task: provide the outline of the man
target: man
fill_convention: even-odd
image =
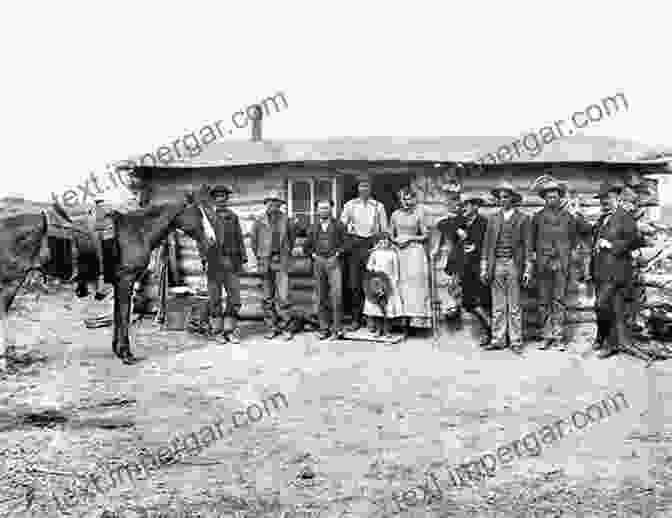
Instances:
[[[387,231],[388,227],[387,216],[383,204],[370,197],[370,181],[363,180],[358,183],[358,197],[347,202],[342,210],[341,221],[348,234],[348,244],[349,252],[347,260],[349,277],[349,284],[352,300],[352,309],[353,323],[350,330],[355,331],[361,327],[364,301],[363,280],[370,250],[373,246],[374,236]]]
[[[454,179],[441,186],[445,196],[445,204],[446,212],[436,223],[438,238],[434,240],[431,253],[433,272],[435,276],[436,292],[437,301],[441,308],[440,313],[447,318],[452,318],[460,315],[461,309],[458,304],[461,296],[458,278],[463,264],[463,251],[459,244],[457,231],[462,219],[461,196],[461,185]]]
[[[270,340],[282,333],[285,340],[292,340],[293,334],[290,325],[291,316],[290,312],[288,271],[290,254],[294,246],[294,231],[286,214],[282,213],[282,206],[285,202],[282,193],[272,191],[264,200],[266,210],[263,217],[254,222],[252,233],[252,249],[256,258],[258,270],[263,276],[264,296],[263,305],[266,323],[269,329],[265,337]]]
[[[504,181],[495,188],[491,192],[500,205],[500,210],[489,219],[483,243],[481,259],[481,280],[485,285],[492,284],[492,342],[485,348],[489,350],[506,348],[507,337],[513,353],[521,354],[523,349],[522,326],[522,312],[520,302],[520,283],[529,284],[532,265],[528,257],[529,241],[529,218],[512,205],[523,199],[515,190],[511,183]]]
[[[556,346],[561,350],[565,349],[563,329],[565,322],[567,289],[571,254],[577,245],[583,222],[579,217],[562,207],[562,202],[567,193],[567,185],[549,177],[545,183],[540,183],[536,193],[545,201],[545,206],[532,217],[530,245],[536,268],[536,277],[539,296],[539,310],[541,318],[543,343],[539,348],[543,350]]]
[[[593,248],[591,264],[591,273],[596,289],[596,298],[597,334],[593,349],[600,350],[599,357],[604,359],[617,353],[620,345],[628,346],[629,340],[625,322],[625,299],[631,287],[633,273],[631,251],[638,247],[638,234],[635,220],[619,204],[619,197],[622,187],[605,182],[596,196],[600,199],[602,214],[593,230]]]
[[[492,304],[490,287],[481,282],[480,273],[480,267],[483,241],[487,227],[487,219],[479,214],[479,209],[484,203],[483,198],[472,196],[462,200],[462,215],[458,217],[456,233],[461,250],[462,264],[459,272],[462,288],[462,304],[464,309],[476,317],[480,324],[482,331],[480,345],[484,347],[490,343],[492,338],[492,330],[490,325]]]
[[[480,345],[484,347],[491,342],[491,298],[490,287],[483,284],[480,278],[480,266],[483,240],[487,226],[487,219],[479,214],[480,207],[485,203],[481,197],[472,196],[465,199],[461,202],[461,208],[441,219],[437,224],[437,229],[440,233],[439,248],[446,240],[453,246],[446,262],[445,273],[451,277],[459,277],[462,290],[462,307],[479,321],[482,331]],[[446,190],[450,197],[457,192],[455,200],[459,203],[460,198],[459,191],[449,186]]]
[[[230,186],[223,185],[215,188],[210,193],[218,198],[218,210],[213,214],[208,210],[206,214],[210,219],[217,237],[216,244],[209,248],[207,252],[207,272],[209,299],[211,304],[209,312],[213,320],[212,329],[215,335],[220,335],[221,339],[233,343],[240,343],[240,332],[238,326],[238,319],[241,306],[240,287],[240,274],[243,269],[243,265],[247,263],[247,256],[240,223],[237,215],[226,205],[233,191]],[[227,294],[226,311],[222,315],[222,284]]]
[[[308,237],[304,247],[305,254],[312,258],[314,277],[316,281],[320,327],[319,338],[323,340],[329,338],[336,340],[343,338],[342,321],[342,275],[341,258],[343,254],[345,242],[345,229],[341,222],[332,217],[333,203],[329,200],[321,200],[317,204],[318,221],[312,224],[308,231]]]
[[[626,320],[630,330],[638,333],[644,331],[646,326],[641,314],[641,309],[646,300],[646,291],[642,284],[641,277],[641,255],[638,250],[632,251],[633,261],[633,281],[629,292],[626,297]],[[641,184],[626,184],[623,189],[620,196],[620,200],[622,208],[631,215],[636,222],[638,230],[638,247],[644,247],[649,245],[648,241],[640,230],[640,226],[644,213],[639,203],[639,193],[645,193],[645,186]]]

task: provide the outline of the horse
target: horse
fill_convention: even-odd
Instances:
[[[8,354],[8,312],[18,290],[24,282],[28,274],[34,270],[40,270],[50,257],[48,242],[48,221],[47,214],[43,211],[39,214],[22,214],[10,216],[0,220],[0,364],[0,370],[6,369],[6,362]]]
[[[173,230],[180,229],[196,241],[204,268],[207,272],[207,248],[216,243],[216,235],[207,214],[212,199],[209,187],[204,185],[197,193],[186,193],[184,201],[142,208],[125,214],[113,210],[109,215],[115,226],[115,244],[113,254],[105,258],[111,272],[114,298],[114,326],[112,347],[114,354],[129,366],[139,360],[131,353],[128,331],[130,321],[131,291],[134,284],[145,274],[152,250]],[[6,369],[8,328],[7,313],[18,290],[32,270],[46,275],[59,277],[46,269],[52,256],[48,241],[49,219],[45,211],[40,214],[24,214],[0,219],[0,328],[0,370]],[[83,234],[76,239],[86,239],[87,230],[79,228],[58,204],[53,204],[54,212],[69,225],[74,233]]]
[[[206,257],[208,248],[216,244],[216,235],[206,211],[214,210],[210,206],[212,199],[209,187],[204,185],[197,193],[186,193],[184,202],[171,203],[140,209],[124,214],[114,210],[109,214],[114,224],[117,256],[114,260],[114,277],[113,281],[114,297],[114,332],[112,346],[114,354],[125,364],[130,365],[140,361],[131,353],[128,330],[130,321],[131,293],[133,286],[146,271],[152,250],[174,230],[180,229],[196,241],[205,271],[207,271]]]

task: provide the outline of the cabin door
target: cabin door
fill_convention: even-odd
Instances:
[[[378,175],[373,175],[371,182],[372,198],[382,203],[385,207],[388,218],[388,221],[393,211],[400,207],[398,195],[399,191],[405,187],[409,187],[415,175],[413,174],[382,174]]]

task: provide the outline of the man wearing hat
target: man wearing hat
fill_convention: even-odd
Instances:
[[[536,268],[536,275],[539,298],[539,311],[541,319],[543,343],[540,348],[545,349],[555,346],[564,349],[563,329],[565,321],[567,289],[571,254],[577,245],[581,232],[585,225],[579,215],[573,214],[562,206],[563,199],[567,193],[567,185],[550,177],[544,177],[546,181],[537,183],[536,192],[545,201],[545,206],[532,217],[531,228],[531,249]]]
[[[351,300],[353,321],[350,330],[355,331],[361,327],[364,302],[364,295],[363,288],[364,274],[370,251],[374,244],[374,237],[380,233],[388,230],[387,216],[384,205],[370,197],[370,180],[360,180],[358,184],[358,197],[348,201],[344,206],[341,216],[341,222],[345,226],[348,237],[348,254],[346,259]]]
[[[595,283],[596,295],[597,334],[593,348],[600,351],[599,358],[605,358],[616,354],[620,345],[630,343],[625,322],[625,299],[631,286],[633,273],[631,252],[639,245],[638,234],[635,219],[619,205],[619,195],[623,187],[605,181],[596,196],[600,201],[602,214],[593,228],[593,250],[591,258],[591,275]]]
[[[207,252],[207,277],[210,306],[209,313],[213,320],[212,332],[225,340],[234,343],[240,343],[240,335],[238,325],[239,312],[241,307],[240,288],[240,274],[243,269],[243,265],[247,263],[247,256],[240,223],[238,217],[227,205],[229,198],[233,191],[231,187],[226,185],[215,186],[211,191],[211,195],[217,202],[216,213],[212,214],[206,206],[206,213],[212,224],[217,237],[216,244],[210,247]],[[226,292],[226,311],[222,314],[222,284]]]
[[[264,200],[266,207],[264,215],[255,222],[252,229],[252,249],[256,258],[258,270],[263,276],[264,296],[263,305],[265,316],[265,322],[269,329],[265,337],[271,339],[282,333],[286,340],[291,340],[293,336],[290,326],[291,317],[290,313],[288,268],[290,255],[294,247],[294,231],[288,217],[282,210],[282,206],[285,202],[283,194],[278,191],[272,191]]]
[[[462,210],[456,217],[439,221],[437,228],[441,231],[442,239],[448,239],[452,242],[454,247],[446,267],[446,273],[450,275],[459,275],[462,289],[462,307],[477,318],[482,329],[481,347],[489,344],[491,340],[491,296],[490,287],[482,283],[480,277],[480,266],[483,240],[487,226],[487,219],[479,214],[479,209],[486,202],[479,196],[467,196],[461,202]]]
[[[640,332],[645,329],[645,323],[642,318],[641,311],[642,306],[646,301],[646,291],[641,280],[641,254],[636,250],[632,252],[633,258],[633,280],[629,292],[626,297],[626,320],[629,328],[633,331]],[[634,176],[632,183],[628,183],[624,186],[620,195],[620,201],[621,207],[633,217],[636,222],[638,229],[638,248],[648,246],[648,242],[642,233],[639,229],[640,223],[645,214],[640,205],[640,195],[649,193],[645,185]]]
[[[530,280],[532,264],[528,257],[529,251],[529,218],[515,207],[522,199],[510,182],[503,181],[491,192],[500,205],[501,209],[489,219],[483,242],[481,257],[481,280],[485,285],[491,284],[492,302],[492,340],[486,349],[501,349],[506,348],[507,337],[511,350],[520,355],[523,347],[522,326],[522,311],[520,301],[521,280],[526,286]]]

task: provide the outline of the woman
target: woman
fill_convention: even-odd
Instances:
[[[429,267],[424,243],[427,237],[426,231],[421,212],[417,209],[415,193],[406,188],[400,192],[401,207],[392,214],[390,227],[393,239],[399,248],[400,278],[399,288],[403,306],[404,326],[404,335],[407,336],[410,328],[431,328],[431,308],[429,282]]]

